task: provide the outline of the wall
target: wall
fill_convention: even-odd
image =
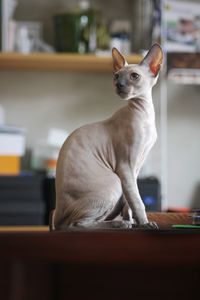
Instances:
[[[194,207],[200,207],[200,160],[199,156],[200,142],[200,86],[192,86],[188,85],[184,86],[180,85],[176,85],[172,84],[168,84],[168,159],[167,157],[168,165],[168,188],[169,192],[168,194],[170,203],[177,206],[186,205],[190,205]]]
[[[113,112],[124,104],[114,93],[112,85],[112,79],[110,74],[87,74],[71,74],[63,72],[53,73],[44,72],[40,73],[34,72],[0,72],[0,101],[6,111],[7,122],[13,124],[21,125],[27,128],[27,144],[29,148],[33,147],[37,141],[46,138],[49,127],[56,127],[64,129],[70,132],[83,124],[104,119],[110,116]],[[192,202],[196,197],[195,193],[200,182],[200,162],[199,158],[200,140],[200,104],[199,97],[200,87],[172,85],[168,83],[168,182],[169,180],[168,193],[169,199],[168,204],[175,206],[190,206]],[[143,175],[155,175],[160,177],[160,136],[150,155],[143,170]],[[156,108],[157,128],[159,132],[159,108],[160,110],[159,86],[154,89],[154,101]]]
[[[114,112],[125,104],[115,93],[113,87],[111,74],[83,74],[59,72],[58,73],[38,72],[0,72],[0,101],[6,111],[6,119],[7,123],[14,124],[27,128],[27,144],[28,148],[32,148],[36,142],[46,138],[50,127],[57,127],[70,132],[76,128],[86,123],[93,122],[104,119],[112,115]],[[157,163],[156,166],[146,167],[145,174],[159,173],[159,166]],[[157,110],[159,109],[158,100],[155,100]],[[159,146],[157,146],[157,152],[159,156]],[[157,88],[155,92],[160,93]]]

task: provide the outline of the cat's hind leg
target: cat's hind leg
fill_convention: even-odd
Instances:
[[[88,223],[84,221],[76,223],[75,227],[78,229],[78,228],[93,229],[128,229],[132,228],[132,224],[130,221],[126,220],[112,220],[108,221],[97,221],[90,223],[90,222]]]

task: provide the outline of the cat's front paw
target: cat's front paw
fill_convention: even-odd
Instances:
[[[159,227],[156,222],[150,222],[144,225],[146,225],[146,228],[153,229],[159,229]]]
[[[137,225],[133,224],[133,227],[144,229],[159,229],[159,228],[156,222],[148,222],[148,223]]]

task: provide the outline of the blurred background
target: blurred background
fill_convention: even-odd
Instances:
[[[0,225],[40,225],[47,224],[49,212],[54,206],[55,196],[54,184],[56,161],[60,147],[65,139],[73,130],[82,125],[107,118],[125,104],[115,95],[112,83],[111,49],[114,45],[125,54],[129,63],[138,63],[154,41],[161,43],[165,52],[165,62],[160,79],[153,91],[158,138],[140,174],[139,185],[142,196],[148,211],[167,210],[183,211],[200,207],[200,160],[199,156],[200,142],[200,73],[199,56],[200,44],[200,1],[116,0],[103,1],[97,0],[84,1],[66,0],[17,0],[1,1],[1,41],[0,66],[0,214]]]

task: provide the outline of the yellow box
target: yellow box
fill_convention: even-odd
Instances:
[[[1,156],[0,154],[0,175],[19,175],[20,171],[20,157],[18,156]]]

